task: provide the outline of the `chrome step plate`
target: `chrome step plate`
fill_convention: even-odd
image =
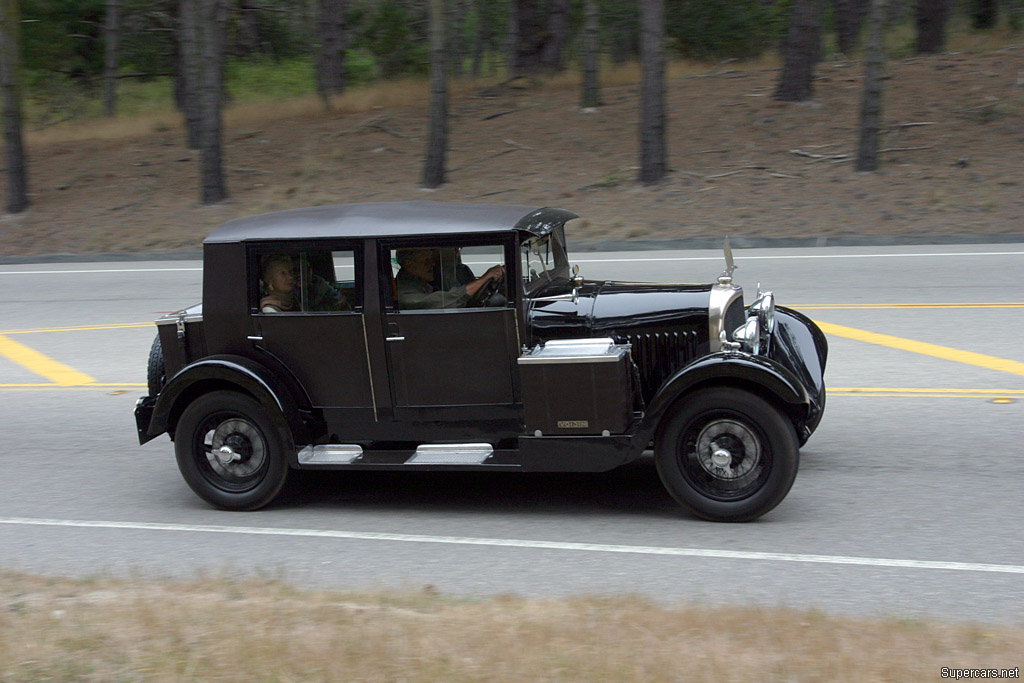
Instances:
[[[472,443],[468,444],[425,444],[419,446],[413,456],[406,460],[405,464],[410,465],[470,465],[483,464],[493,453],[493,445],[485,443]]]
[[[364,453],[360,445],[333,444],[328,445],[306,446],[299,451],[298,458],[300,464],[351,464]]]

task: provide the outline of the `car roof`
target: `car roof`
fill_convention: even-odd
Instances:
[[[236,219],[223,224],[210,233],[203,243],[221,243],[257,240],[409,236],[522,231],[542,236],[578,215],[563,209],[527,206],[425,201],[405,201],[317,206],[263,214]]]

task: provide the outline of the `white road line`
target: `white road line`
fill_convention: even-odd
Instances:
[[[988,252],[899,253],[883,254],[837,254],[745,255],[739,250],[736,254],[736,260],[740,262],[744,260],[780,260],[874,258],[992,256],[1024,256],[1024,251]],[[177,272],[202,271],[202,267],[188,268],[138,268],[63,270],[19,270],[0,271],[0,275],[44,275],[110,273],[155,272]],[[718,261],[723,258],[719,255],[702,257],[675,257],[590,259],[571,257],[572,263],[627,263],[660,262]]]
[[[185,532],[316,538],[502,547],[571,551],[693,557],[722,559],[793,562],[892,568],[927,569],[1024,574],[1024,566],[996,564],[890,559],[882,558],[706,549],[618,545],[514,539],[500,539],[305,529],[245,527],[102,521],[0,517],[0,525],[13,525]]]
[[[904,253],[882,254],[841,254],[767,255],[758,256],[752,255],[745,255],[740,251],[736,251],[733,256],[738,264],[745,260],[783,260],[818,259],[882,258],[907,257],[951,257],[974,256],[1015,256],[1024,255],[1022,251],[1006,252],[970,252],[948,253]],[[664,257],[640,259],[590,259],[570,257],[571,263],[662,262],[691,261],[722,261],[722,255],[703,257]]]
[[[152,272],[177,272],[202,271],[202,267],[190,267],[188,268],[147,268],[103,269],[69,270],[39,270],[17,271],[0,271],[0,275],[33,275],[76,274],[115,273]]]

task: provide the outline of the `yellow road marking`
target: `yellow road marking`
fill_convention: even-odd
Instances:
[[[0,333],[5,335],[47,332],[78,331],[102,330],[136,328],[156,326],[152,321],[145,323],[129,323],[102,325],[72,326],[66,327],[33,328],[25,329],[2,330]]]
[[[0,388],[9,389],[49,389],[56,388],[60,389],[69,388],[76,388],[99,389],[121,387],[146,387],[147,383],[109,383],[93,382],[83,386],[73,385],[74,386],[60,385],[49,383],[0,383]]]
[[[795,306],[788,306],[797,310],[862,310],[885,309],[946,309],[969,308],[1024,308],[1024,302],[988,302],[984,303],[907,303],[885,304],[840,304]]]
[[[1007,395],[1024,395],[1024,389],[964,389],[942,388],[897,388],[875,387],[827,387],[828,394],[841,393],[870,393],[877,392],[919,394],[951,394],[994,395],[1000,396]]]
[[[822,331],[832,335],[902,350],[993,370],[1024,376],[1024,363],[973,352],[882,334],[834,324],[815,321]]]
[[[70,386],[94,383],[93,378],[26,346],[0,335],[0,356],[3,356],[35,373],[48,379],[58,386]]]

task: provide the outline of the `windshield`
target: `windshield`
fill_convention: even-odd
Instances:
[[[523,242],[521,250],[524,288],[527,293],[532,293],[554,280],[560,278],[564,279],[569,277],[569,263],[565,247],[564,234],[564,229],[560,227],[541,237],[533,237]]]

